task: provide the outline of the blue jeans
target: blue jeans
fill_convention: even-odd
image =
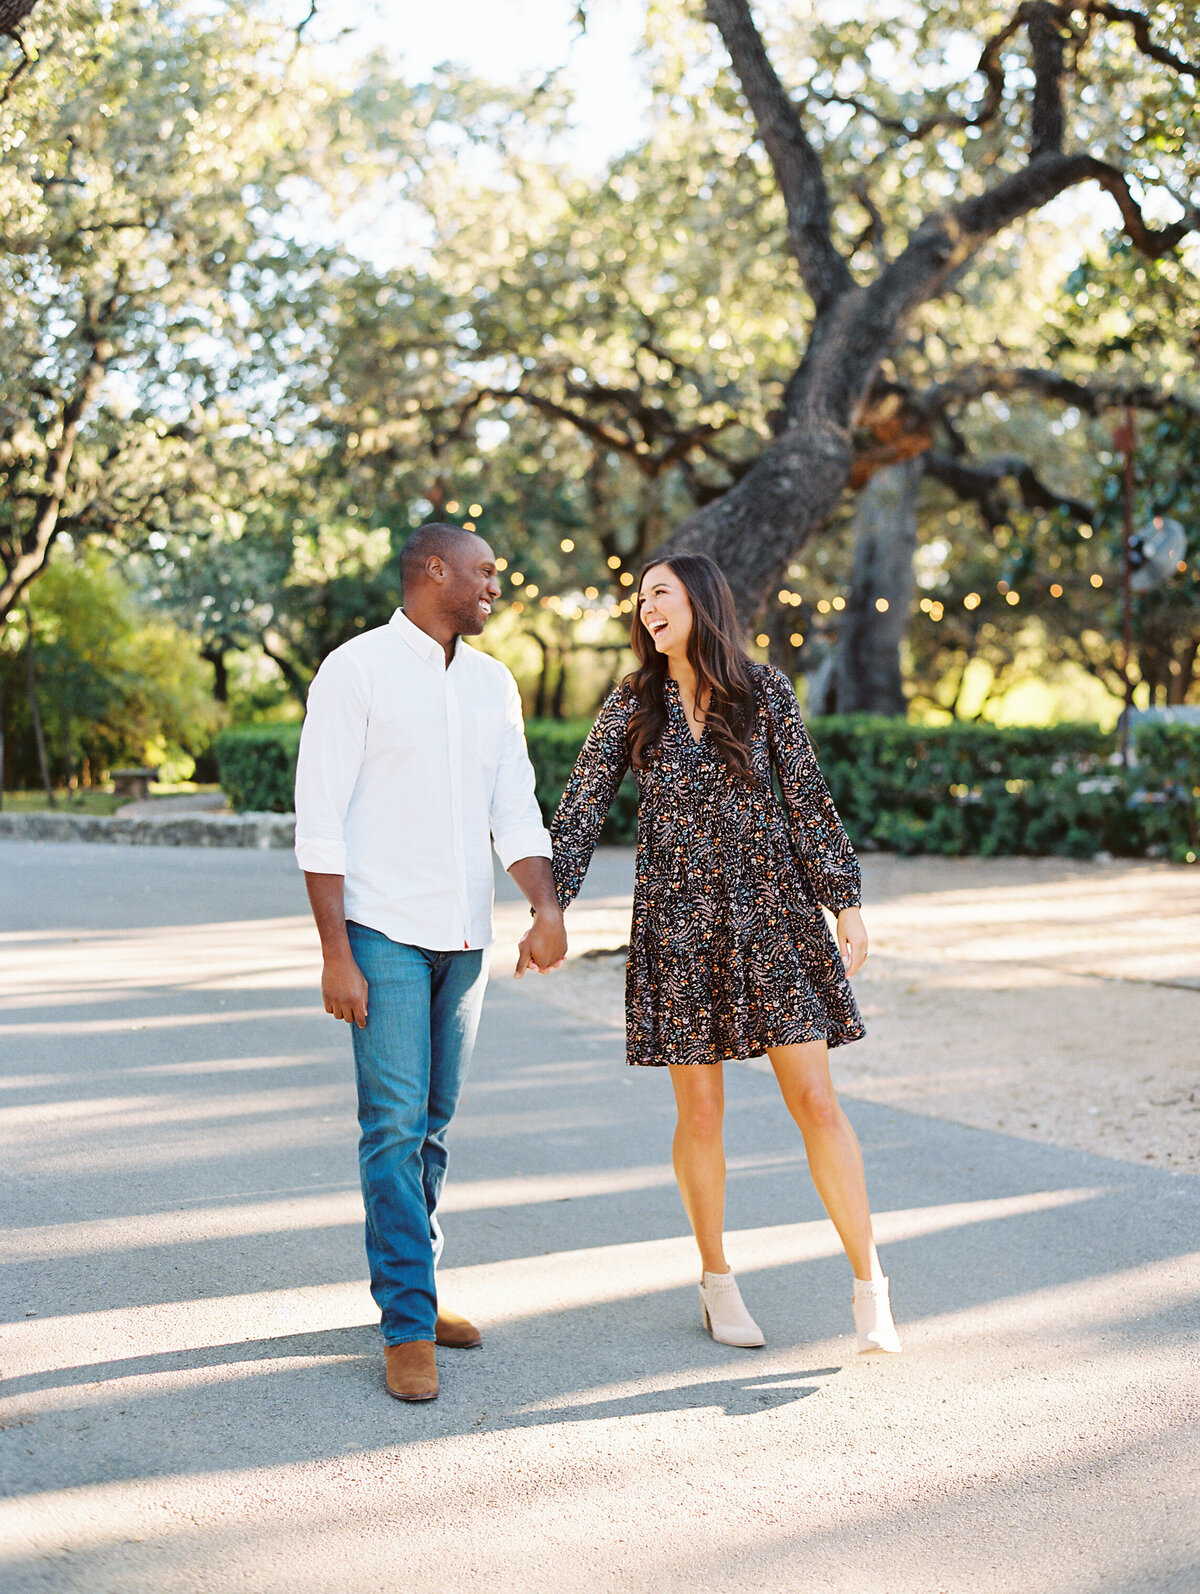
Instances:
[[[482,950],[440,952],[398,943],[379,932],[350,921],[347,926],[352,953],[368,984],[368,1022],[363,1029],[351,1025],[358,1093],[360,1175],[366,1215],[366,1245],[373,1296],[381,1311],[383,1337],[387,1345],[433,1339],[437,1307],[435,1268],[444,1243],[436,1215],[447,1164],[445,1140],[473,1048],[486,979]]]

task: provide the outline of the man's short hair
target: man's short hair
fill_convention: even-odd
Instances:
[[[456,552],[461,552],[465,543],[478,541],[476,534],[454,525],[437,522],[424,524],[411,534],[401,551],[400,566],[402,584],[407,587],[410,581],[419,580],[431,555],[447,558]]]

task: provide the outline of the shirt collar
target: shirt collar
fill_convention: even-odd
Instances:
[[[442,645],[408,619],[402,608],[397,608],[388,623],[419,657],[428,662],[446,666],[445,654]],[[456,640],[455,650],[451,663],[457,660],[461,651],[461,638]]]

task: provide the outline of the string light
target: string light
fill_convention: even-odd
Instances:
[[[1006,593],[1006,602],[1013,607],[1020,603],[1020,594],[1011,590]]]
[[[798,633],[792,633],[789,638],[790,643],[793,647],[798,648],[803,644],[804,638],[802,634]]]
[[[445,506],[446,513],[454,515],[459,512],[460,506],[457,501],[449,501]]]
[[[498,557],[495,562],[497,571],[502,572],[508,569],[508,562],[506,558],[502,557]]]
[[[619,579],[622,586],[628,587],[633,584],[634,578],[630,572],[622,572]]]
[[[936,601],[931,603],[929,611],[930,618],[934,621],[939,621],[943,618],[944,612],[944,606],[939,602]]]
[[[524,590],[524,595],[531,599],[536,598],[539,593],[539,587],[535,584],[528,584]]]
[[[844,597],[840,596],[836,596],[832,601],[832,608],[836,611],[843,611],[846,605]]]
[[[760,633],[755,638],[756,643],[759,647],[766,648],[769,644],[769,636],[764,633]]]
[[[614,570],[618,570],[622,562],[619,556],[609,556],[606,562],[609,569]]]
[[[585,587],[585,596],[589,599],[595,599],[599,596],[598,589],[593,586]]]
[[[478,517],[483,514],[483,507],[478,503],[469,505],[468,512],[471,517]]]
[[[560,543],[560,550],[567,553],[574,551],[575,545],[574,541],[569,538],[564,538]]]
[[[476,531],[476,523],[470,519],[463,522],[463,529],[472,532]]]
[[[1103,585],[1103,577],[1098,573],[1094,573],[1089,579],[1092,587],[1098,589]]]
[[[1063,593],[1063,589],[1061,585],[1054,583],[1049,587],[1050,595],[1056,599],[1061,597]]]
[[[522,572],[516,571],[511,574],[510,579],[513,585],[520,586],[524,583],[526,578]]]
[[[1087,540],[1093,536],[1093,528],[1089,525],[1081,525],[1079,528],[1079,534],[1082,539]]]
[[[831,606],[828,600],[823,599],[818,602],[817,608],[819,613],[823,614],[827,614],[830,612]]]
[[[876,611],[882,614],[888,612],[890,606],[888,600],[884,598],[876,598],[874,606]]]
[[[964,607],[971,612],[978,607],[982,601],[980,595],[974,591],[966,595],[963,600]]]

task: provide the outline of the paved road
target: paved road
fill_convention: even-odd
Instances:
[[[474,1588],[526,1594],[834,1591],[838,1594],[1193,1594],[1200,1588],[1199,1187],[1197,1181],[863,1103],[853,1104],[907,1348],[901,1360],[857,1362],[848,1333],[847,1272],[769,1078],[728,1068],[731,1252],[770,1345],[762,1352],[725,1350],[699,1330],[692,1252],[671,1178],[669,1088],[658,1072],[625,1070],[614,1030],[558,1011],[498,971],[454,1143],[442,1296],[486,1325],[482,1351],[442,1354],[443,1396],[431,1407],[402,1407],[382,1395],[377,1331],[363,1272],[347,1039],[313,1004],[314,943],[286,854],[0,843],[0,1193],[10,1225],[0,1255],[5,1325],[0,1350],[0,1588],[61,1594],[374,1594]],[[627,857],[598,861],[593,901],[627,890]]]

